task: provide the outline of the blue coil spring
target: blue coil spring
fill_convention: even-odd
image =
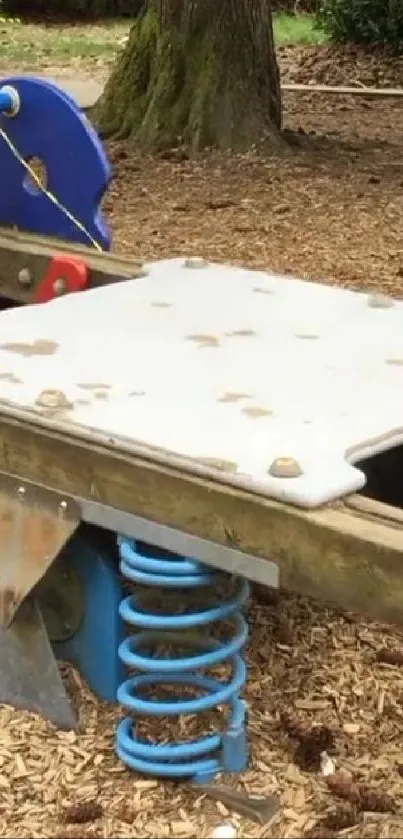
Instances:
[[[246,677],[246,665],[240,654],[247,640],[248,628],[241,610],[249,594],[249,584],[245,580],[218,572],[195,561],[152,549],[125,537],[118,537],[121,574],[134,586],[132,592],[120,604],[120,614],[126,624],[140,630],[126,638],[119,648],[119,656],[129,670],[141,671],[126,680],[118,690],[118,702],[131,712],[118,726],[116,747],[119,758],[133,770],[168,778],[188,777],[199,783],[210,782],[219,771],[243,771],[247,764],[247,748],[245,728],[246,705],[240,696]],[[223,706],[229,707],[229,720],[225,730],[194,740],[164,744],[151,743],[139,736],[135,720],[139,715],[156,716],[193,715]],[[162,701],[143,696],[145,689],[168,686],[195,688],[200,695],[195,698],[176,698]],[[231,675],[226,682],[199,672],[226,663],[231,665]],[[230,640],[211,638],[211,624],[223,627],[228,618],[233,631]],[[162,658],[158,652],[160,644],[169,644],[170,657],[173,648],[174,657]],[[175,646],[193,647],[192,655],[175,655]],[[163,604],[164,611],[150,607],[150,602]],[[203,608],[194,608],[195,589],[198,602]],[[224,597],[217,597],[217,591],[224,589]],[[176,608],[167,609],[172,603],[176,596]],[[181,597],[181,606],[178,613],[178,592]],[[209,609],[204,606],[210,600],[213,604]]]

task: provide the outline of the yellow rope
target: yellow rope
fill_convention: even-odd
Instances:
[[[84,233],[94,248],[98,251],[102,252],[103,248],[92,236],[82,223],[61,203],[55,195],[44,186],[32,168],[19,152],[4,129],[0,127],[0,135],[7,145],[15,157],[26,170],[38,188],[48,199],[54,205],[75,225],[77,229]]]

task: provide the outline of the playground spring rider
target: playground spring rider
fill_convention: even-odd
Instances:
[[[75,723],[53,656],[76,663],[93,690],[103,699],[122,704],[130,713],[117,730],[117,754],[130,768],[165,777],[189,777],[202,783],[210,780],[219,771],[241,771],[246,767],[245,702],[239,697],[247,675],[242,653],[247,637],[247,626],[241,612],[248,595],[248,583],[210,568],[189,558],[174,555],[120,534],[110,542],[101,531],[78,529],[79,515],[61,502],[51,548],[47,545],[50,567],[35,589],[35,599],[25,597],[33,587],[28,573],[19,575],[19,595],[11,606],[0,593],[1,632],[0,651],[0,701],[40,711],[65,728]],[[110,234],[99,207],[112,173],[98,137],[71,97],[47,81],[25,77],[4,79],[0,89],[0,165],[3,179],[0,197],[0,225],[96,248],[106,252],[110,247]],[[153,745],[140,740],[133,719],[138,715],[164,715],[195,714],[224,704],[230,708],[226,731],[183,743]],[[62,293],[85,290],[89,285],[88,265],[78,249],[63,254],[57,248],[41,278],[23,269],[18,272],[18,282],[25,291],[31,287],[32,301],[44,302]],[[143,689],[167,684],[197,689],[201,696],[157,701],[143,696]],[[227,682],[204,674],[207,669],[229,662],[233,671]],[[226,622],[233,628],[230,640],[214,640],[208,628]],[[158,657],[157,650],[163,643],[178,651],[178,644],[194,651],[168,658]],[[46,185],[39,183],[29,163],[35,158],[40,159],[47,169]],[[43,489],[39,516],[54,515],[53,501]],[[0,570],[1,587],[4,592],[9,570],[5,560]],[[17,629],[25,621],[28,638],[23,644]],[[15,488],[20,502],[25,499],[26,485]],[[161,613],[154,604],[165,604]],[[134,677],[125,671],[139,671]],[[127,626],[135,632],[127,636]]]

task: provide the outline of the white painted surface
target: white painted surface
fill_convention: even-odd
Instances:
[[[228,823],[217,826],[212,832],[211,835],[211,839],[236,839],[237,835],[237,830],[235,826],[229,823]]]
[[[315,506],[362,487],[365,477],[346,460],[353,449],[355,459],[403,441],[403,303],[397,302],[389,308],[372,308],[367,295],[227,266],[187,267],[182,259],[150,264],[148,277],[62,298],[44,305],[0,312],[0,412],[24,415],[77,436],[100,440],[119,450],[145,454],[156,461],[169,464],[262,494],[305,506]],[[281,456],[297,459],[303,474],[296,478],[273,478],[267,473],[273,460]],[[42,390],[61,390],[71,405],[67,410],[51,412],[36,402]],[[52,354],[27,356],[5,344],[29,344],[38,340],[57,343]],[[232,470],[217,468],[216,460],[232,464]]]

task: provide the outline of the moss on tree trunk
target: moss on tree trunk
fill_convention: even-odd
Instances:
[[[104,135],[123,138],[132,137],[138,147],[152,151],[182,143],[194,150],[210,146],[243,150],[268,136],[273,140],[279,140],[281,124],[281,102],[279,76],[274,47],[270,3],[266,0],[149,0],[133,27],[128,42],[113,71],[104,93],[95,110],[95,122]]]

